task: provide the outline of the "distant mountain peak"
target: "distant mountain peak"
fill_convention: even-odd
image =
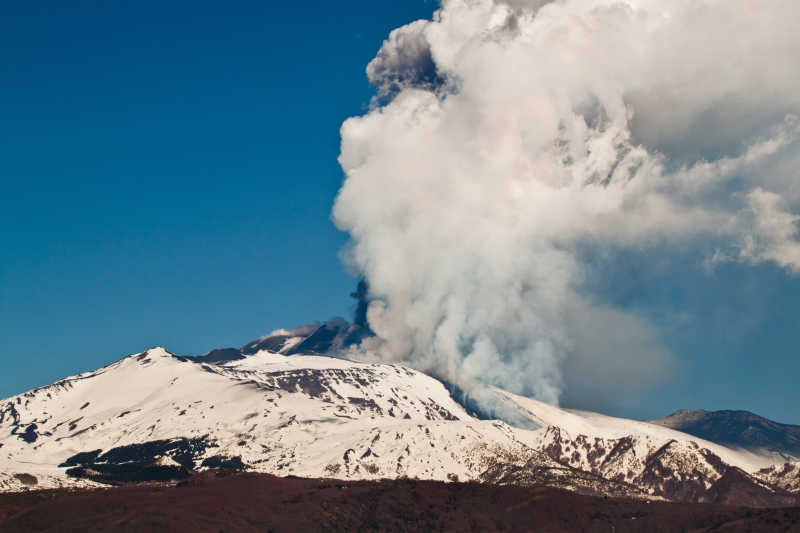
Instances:
[[[665,418],[649,422],[673,429],[730,447],[746,449],[752,451],[770,451],[786,458],[800,457],[800,426],[778,423],[751,412],[740,410],[720,410],[716,411],[698,410],[680,410]]]

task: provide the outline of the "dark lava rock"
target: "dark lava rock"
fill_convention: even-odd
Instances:
[[[97,459],[102,450],[97,450],[86,452],[81,452],[70,457],[65,461],[58,466],[60,467],[67,467],[91,464]]]
[[[194,468],[194,458],[203,454],[206,448],[213,447],[205,438],[198,438],[192,439],[181,438],[175,439],[151,441],[114,448],[104,453],[97,458],[95,463],[102,463],[153,462],[163,456],[168,456],[181,465],[188,468]]]
[[[236,470],[245,470],[246,468],[240,456],[227,457],[225,456],[213,456],[203,460],[201,467],[218,468]]]
[[[103,453],[99,450],[77,453],[58,466],[69,467],[65,473],[72,477],[90,480],[111,485],[136,482],[181,480],[190,476],[207,449],[217,446],[205,437],[192,439],[182,438],[151,441],[113,448]],[[166,457],[179,464],[161,464],[160,460]]]
[[[301,354],[325,354],[329,352],[334,343],[338,335],[342,332],[342,328],[333,325],[323,324],[304,340],[285,352],[286,355]]]
[[[217,363],[233,361],[241,359],[245,357],[238,349],[232,348],[223,348],[221,349],[215,349],[202,356],[189,356],[186,358],[195,362],[212,363]]]
[[[291,337],[290,335],[284,335],[274,335],[252,341],[241,348],[241,353],[247,355],[251,355],[263,350],[276,353],[281,351],[284,347],[286,343]]]
[[[34,476],[30,474],[24,473],[18,473],[13,476],[24,485],[29,487],[38,485],[38,479]]]
[[[68,476],[97,482],[112,485],[127,483],[179,480],[188,478],[191,474],[190,470],[181,466],[146,464],[142,463],[127,463],[123,464],[93,464],[88,467],[76,467],[65,470]]]
[[[39,436],[36,430],[39,427],[35,424],[30,424],[25,430],[25,431],[16,435],[27,443],[32,443],[36,441]]]

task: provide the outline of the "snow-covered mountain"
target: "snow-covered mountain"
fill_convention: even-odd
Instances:
[[[223,467],[289,475],[351,479],[408,477],[443,480],[475,480],[497,483],[548,484],[587,493],[685,501],[711,501],[762,505],[796,503],[797,484],[775,483],[762,469],[770,466],[768,456],[731,449],[658,425],[562,409],[492,388],[487,392],[508,411],[527,422],[524,430],[498,420],[480,420],[467,413],[439,380],[399,365],[361,363],[326,356],[308,355],[287,356],[264,349],[193,358],[177,356],[155,347],[92,372],[88,372],[0,401],[0,490],[16,490],[26,487],[81,486],[129,481],[180,479],[205,468]]]

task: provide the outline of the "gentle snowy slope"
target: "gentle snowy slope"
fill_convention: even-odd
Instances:
[[[283,355],[262,351],[236,360],[211,364],[173,355],[158,347],[92,372],[84,373],[0,402],[0,490],[17,490],[26,486],[42,487],[180,478],[205,467],[224,467],[312,477],[380,478],[404,476],[443,480],[480,480],[498,483],[544,483],[590,493],[705,501],[715,499],[722,481],[739,471],[737,481],[770,495],[770,486],[745,474],[765,466],[763,458],[699,440],[679,432],[651,424],[562,409],[492,388],[497,399],[532,422],[533,431],[513,428],[501,421],[473,419],[451,396],[442,383],[422,373],[398,365],[368,364],[321,356]]]
[[[735,450],[662,426],[644,422],[607,416],[602,414],[584,411],[561,409],[530,398],[522,397],[494,388],[495,393],[506,402],[513,405],[523,414],[542,427],[553,426],[560,428],[561,433],[575,437],[582,435],[599,438],[609,441],[631,436],[635,437],[638,443],[651,450],[658,448],[670,440],[678,442],[691,442],[714,453],[727,463],[751,473],[774,463],[772,456],[768,454],[759,454],[744,450]],[[644,455],[643,448],[638,455]]]

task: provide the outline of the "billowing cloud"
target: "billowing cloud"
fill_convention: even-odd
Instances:
[[[753,215],[753,226],[752,231],[744,235],[740,255],[744,259],[753,262],[771,261],[800,273],[800,243],[796,240],[798,233],[797,223],[800,216],[787,212],[782,198],[778,194],[766,191],[761,188],[757,188],[747,194],[748,205]]]
[[[425,31],[430,23],[426,21],[420,20],[392,31],[384,46],[379,50],[378,54],[367,66],[367,76],[371,83],[377,88],[379,97],[390,98],[402,89],[412,87],[427,89],[434,89],[442,85],[443,81],[438,75],[431,53],[430,45],[425,37]]]
[[[792,272],[800,271],[800,244],[797,240],[797,170],[800,103],[800,3],[778,0],[765,5],[746,0],[563,0],[555,2],[512,0],[446,0],[430,21],[418,21],[392,32],[367,70],[381,98],[366,115],[349,119],[342,126],[341,164],[347,176],[334,206],[334,220],[351,238],[346,258],[370,283],[369,323],[377,336],[361,344],[365,354],[392,361],[404,361],[465,386],[476,379],[551,402],[580,396],[582,402],[659,383],[674,366],[672,354],[662,345],[658,329],[645,318],[614,307],[602,293],[593,292],[591,253],[637,253],[662,257],[689,248],[706,265],[721,261],[772,262]]]

